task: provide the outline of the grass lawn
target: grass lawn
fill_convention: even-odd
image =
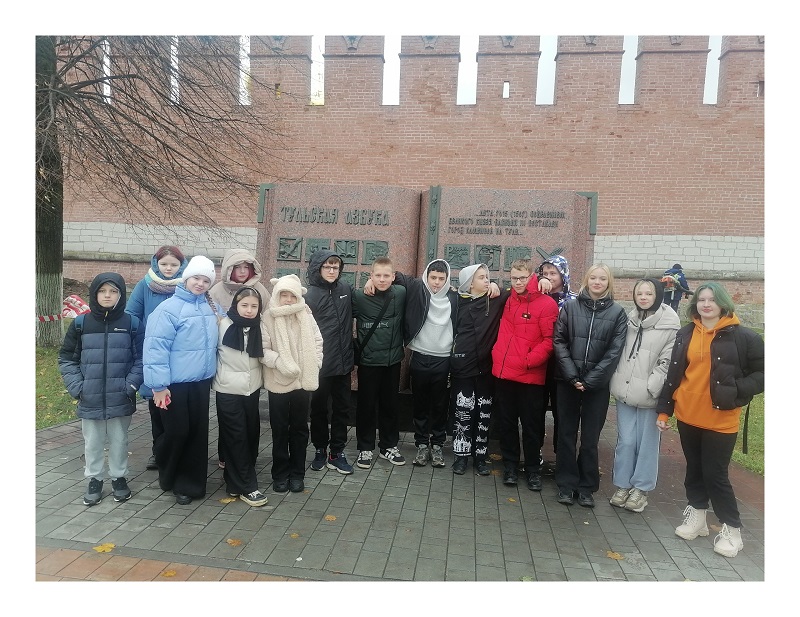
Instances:
[[[36,430],[63,423],[75,419],[76,401],[71,398],[64,386],[57,364],[58,348],[36,347]]]

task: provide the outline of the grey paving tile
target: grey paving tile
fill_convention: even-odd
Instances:
[[[427,558],[418,560],[414,575],[414,581],[445,581],[446,564],[446,560]]]
[[[494,567],[486,565],[476,565],[476,581],[506,581],[507,574],[505,568],[501,567]]]
[[[358,574],[366,576],[381,577],[387,562],[389,556],[389,552],[377,552],[362,550],[359,556],[352,574]]]

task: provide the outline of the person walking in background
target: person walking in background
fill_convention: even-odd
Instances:
[[[257,460],[260,438],[259,398],[263,381],[261,359],[264,355],[261,325],[262,307],[262,298],[255,288],[242,287],[235,294],[225,317],[220,320],[217,356],[217,369],[212,384],[215,394],[220,436],[229,447],[223,474],[228,494],[239,498],[250,506],[258,507],[267,504],[267,497],[259,490],[255,467]]]
[[[160,410],[164,430],[155,443],[155,453],[159,474],[159,485],[163,491],[173,491],[178,504],[187,505],[195,498],[203,498],[206,492],[208,457],[209,402],[211,382],[217,367],[218,316],[221,309],[215,305],[207,293],[215,278],[214,262],[204,256],[194,256],[184,270],[184,280],[177,288],[174,295],[157,306],[150,316],[145,332],[144,351],[144,382],[153,392],[154,403]]]
[[[59,352],[58,365],[65,385],[71,396],[78,401],[76,413],[81,420],[81,428],[84,440],[85,467],[84,476],[90,480],[82,502],[85,506],[97,505],[102,498],[105,442],[108,438],[108,470],[112,483],[112,494],[115,502],[127,501],[132,495],[127,483],[128,467],[128,431],[135,408],[135,394],[142,382],[142,361],[143,329],[137,318],[125,313],[126,299],[126,287],[123,277],[116,273],[106,272],[96,276],[89,287],[89,313],[80,315],[70,324]]]
[[[314,472],[327,468],[345,475],[353,474],[353,468],[343,452],[347,440],[348,420],[351,403],[351,373],[354,368],[352,342],[353,336],[352,301],[352,288],[348,282],[342,279],[343,261],[338,254],[330,250],[318,250],[311,255],[307,271],[308,290],[304,298],[321,332],[323,340],[323,362],[319,375],[319,387],[311,394],[310,436],[316,452],[310,466]],[[328,417],[329,400],[331,404],[330,424]]]
[[[635,306],[628,314],[626,342],[619,363],[611,379],[610,390],[616,401],[617,421],[617,439],[613,468],[613,483],[617,488],[610,500],[611,505],[635,512],[642,512],[647,504],[647,494],[655,488],[658,474],[660,432],[656,422],[658,415],[656,411],[657,400],[665,381],[676,333],[680,326],[680,320],[672,308],[663,303],[663,285],[658,279],[641,279],[634,284],[633,297]]]
[[[659,427],[665,431],[667,418],[675,415],[686,462],[685,488],[688,504],[684,512],[684,522],[676,528],[675,534],[688,541],[709,534],[706,518],[709,501],[723,527],[714,540],[714,552],[729,558],[734,558],[743,547],[740,515],[728,471],[740,424],[741,408],[764,389],[764,343],[761,336],[742,325],[734,311],[734,303],[725,288],[717,282],[706,282],[697,287],[688,309],[692,322],[677,332],[665,385],[661,392],[657,406]]]
[[[599,438],[606,419],[610,396],[609,383],[618,363],[625,342],[627,318],[624,309],[613,301],[614,281],[609,268],[604,264],[594,264],[586,272],[577,298],[564,304],[557,319],[553,341],[557,364],[557,408],[559,431],[555,478],[559,490],[557,502],[571,506],[577,493],[579,506],[594,507],[593,493],[598,490],[600,481],[598,455]],[[576,447],[580,431],[580,449]]]
[[[315,321],[303,298],[306,291],[297,275],[292,274],[270,280],[273,287],[273,293],[263,317],[264,350],[262,361],[264,365],[264,381],[268,391],[271,429],[273,438],[272,467],[273,491],[278,492],[302,492],[304,488],[305,457],[309,436],[308,417],[312,392],[319,387],[318,375],[323,362],[323,338]]]
[[[557,304],[560,310],[564,303],[576,297],[577,293],[570,290],[570,274],[568,260],[561,255],[554,255],[541,263],[537,271],[538,275],[546,277],[552,286],[548,294]],[[550,409],[553,417],[553,433],[552,438],[553,454],[557,453],[558,434],[557,393],[555,374],[556,370],[556,359],[554,353],[548,360],[545,384],[542,392],[543,396],[544,412],[541,416],[539,431],[544,441],[545,432],[545,418],[547,409]],[[540,465],[544,464],[544,459],[541,452],[539,456]]]
[[[148,318],[155,308],[162,302],[173,295],[178,284],[182,282],[182,276],[187,263],[183,253],[177,246],[165,245],[159,248],[151,259],[151,266],[144,278],[137,282],[127,302],[125,312],[137,317],[141,324],[141,329],[144,334]],[[164,430],[161,421],[160,410],[154,405],[152,392],[143,382],[139,390],[140,396],[148,401],[153,443],[151,455],[145,465],[148,470],[157,469],[155,458],[155,443]]]
[[[210,297],[225,313],[230,309],[235,293],[245,286],[255,288],[266,306],[270,296],[267,290],[260,281],[262,277],[262,269],[260,264],[248,250],[239,248],[225,250],[220,270],[220,281],[213,285],[209,292]],[[220,435],[217,443],[218,457],[218,466],[224,469],[226,460],[224,435]]]
[[[551,298],[538,291],[538,282],[532,272],[529,260],[517,260],[512,263],[510,272],[512,291],[502,311],[497,339],[492,349],[492,373],[495,378],[495,419],[504,467],[503,484],[510,486],[517,485],[520,460],[519,422],[522,426],[522,441],[525,459],[526,484],[530,490],[540,491],[542,487],[540,472],[540,454],[543,437],[544,400],[542,395],[548,362],[553,350],[553,329],[558,313],[558,306]]]
[[[665,287],[663,303],[670,305],[673,310],[677,312],[679,307],[680,300],[684,297],[688,298],[694,293],[689,290],[689,285],[686,279],[681,264],[677,263],[665,271],[661,280]]]

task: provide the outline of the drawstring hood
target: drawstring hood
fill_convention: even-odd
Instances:
[[[641,347],[643,332],[645,321],[657,313],[662,305],[664,294],[664,284],[658,279],[650,278],[640,279],[634,284],[633,291],[633,299],[637,312],[639,323],[636,335],[628,357],[629,360],[636,357]],[[649,309],[641,309],[636,302],[635,292],[641,282],[648,282],[653,285],[655,292],[654,301],[652,305]]]

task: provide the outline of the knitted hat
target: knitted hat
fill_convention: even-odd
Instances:
[[[278,306],[281,291],[288,291],[294,295],[299,301],[307,291],[302,285],[298,276],[294,274],[290,274],[279,278],[274,278],[270,279],[270,283],[274,286],[271,293],[270,306]]]
[[[468,294],[472,280],[477,270],[481,267],[487,267],[483,264],[478,263],[470,265],[460,270],[459,275],[459,283],[458,292],[462,294]]]
[[[183,279],[184,281],[193,276],[202,276],[208,278],[212,284],[215,280],[216,275],[214,263],[208,258],[199,254],[190,260],[183,273]]]

